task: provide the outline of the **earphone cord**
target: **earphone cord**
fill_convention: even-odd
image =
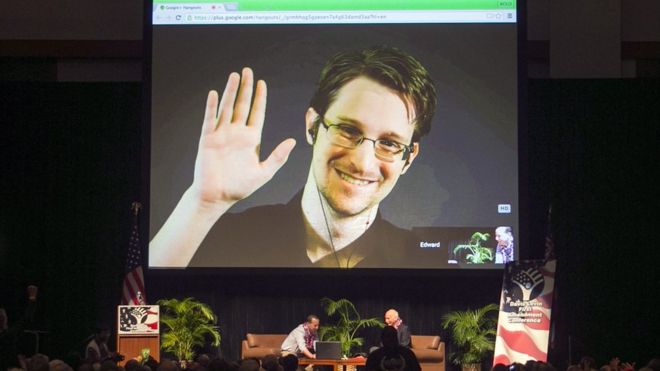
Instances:
[[[337,263],[337,267],[341,269],[341,264],[336,252],[332,236],[327,218],[320,191],[317,186],[317,192],[319,199],[323,216],[324,216],[324,220],[329,239],[332,251],[333,256],[334,256]],[[350,262],[350,257],[349,260]]]
[[[337,268],[342,268],[339,258],[335,249],[334,243],[330,229],[324,206],[323,204],[322,197],[318,188],[317,189],[317,193],[319,197],[319,200],[324,218],[324,220],[329,239],[332,251],[333,256],[334,256],[337,263]],[[347,269],[351,268],[350,263],[353,255],[357,249],[357,246],[353,246],[352,250],[347,259],[346,268]],[[365,224],[365,232],[368,227],[371,220],[371,216],[373,211],[373,208],[369,213],[367,220]]]

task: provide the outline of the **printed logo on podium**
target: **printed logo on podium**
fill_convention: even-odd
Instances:
[[[118,308],[118,334],[127,334],[131,335],[148,334],[159,334],[159,305],[120,305]]]

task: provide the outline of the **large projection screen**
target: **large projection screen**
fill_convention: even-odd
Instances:
[[[259,268],[320,268],[493,269],[518,256],[519,209],[518,190],[518,98],[517,15],[515,1],[274,1],[196,2],[155,0],[152,9],[150,89],[151,120],[150,167],[150,267]],[[348,124],[366,139],[351,150],[330,143],[330,131],[320,125],[311,140],[307,116],[324,64],[338,53],[357,52],[376,48],[396,48],[420,63],[434,82],[437,105],[429,133],[415,143],[417,150],[412,162],[385,162],[376,155],[376,144],[387,146],[396,132],[395,113],[407,108],[404,98],[375,101],[347,95],[363,87],[353,79],[350,89],[343,84],[326,112],[326,124]],[[220,142],[214,154],[226,154],[211,171],[194,171],[203,132],[206,102],[210,89],[222,96],[230,74],[246,67],[267,84],[267,101],[259,150],[261,162],[287,137],[297,141],[286,162],[269,181],[245,198],[208,212],[209,205],[200,199],[199,184],[192,182],[203,174],[216,183],[240,184],[248,172],[237,152],[224,151],[232,146]],[[210,133],[222,139],[227,130],[245,124],[215,122]],[[368,77],[361,77],[365,86],[397,96],[397,92]],[[324,192],[339,192],[346,209],[337,206]],[[351,121],[353,112],[362,118]],[[340,190],[326,190],[339,184]]]

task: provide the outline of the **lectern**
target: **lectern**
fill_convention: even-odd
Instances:
[[[150,350],[150,356],[159,362],[160,358],[159,312],[159,306],[155,305],[119,305],[117,308],[117,352],[126,358],[120,362],[121,367],[129,360],[138,357],[141,353],[142,349],[147,348]]]

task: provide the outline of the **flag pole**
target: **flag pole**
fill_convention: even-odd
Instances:
[[[140,202],[136,201],[133,201],[131,205],[131,210],[133,211],[134,215],[134,216],[138,216],[140,209],[141,211],[142,205]]]

